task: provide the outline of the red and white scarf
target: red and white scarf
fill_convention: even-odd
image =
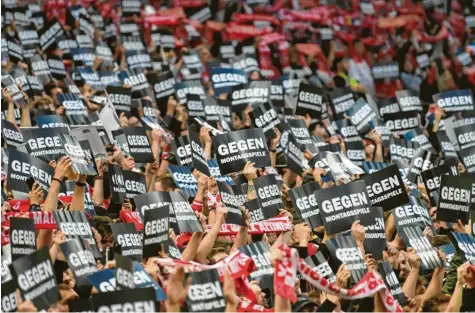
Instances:
[[[353,300],[365,298],[379,292],[384,305],[389,312],[404,312],[399,304],[393,297],[381,277],[373,272],[369,272],[354,286],[350,289],[343,289],[330,282],[324,277],[314,270],[298,257],[297,251],[283,245],[278,248],[282,251],[283,256],[282,260],[276,260],[275,264],[274,287],[275,293],[280,296],[293,302],[297,300],[294,288],[296,281],[297,269],[305,280],[317,289],[339,297],[343,299]]]

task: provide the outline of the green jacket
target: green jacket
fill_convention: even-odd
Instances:
[[[462,262],[459,251],[457,250],[451,260],[447,274],[443,287],[442,292],[448,294],[453,294],[457,281],[457,268],[462,265]]]

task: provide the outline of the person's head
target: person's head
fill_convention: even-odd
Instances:
[[[343,57],[338,57],[334,59],[332,70],[336,73],[348,73],[349,66],[348,59]]]
[[[404,72],[409,73],[413,73],[414,69],[414,66],[412,62],[409,58],[408,58],[407,57],[404,63]]]
[[[201,62],[204,64],[207,62],[211,61],[212,57],[212,55],[209,49],[206,46],[202,46],[198,48],[198,50]]]
[[[295,303],[293,304],[292,305],[292,312],[315,312],[317,307],[315,303],[311,301],[308,297],[299,297]]]
[[[251,77],[249,77],[251,81],[256,81],[261,79],[261,77],[259,71],[253,71],[250,76]]]
[[[357,39],[353,41],[353,46],[354,50],[357,54],[361,56],[365,51],[365,49],[364,44],[360,41],[362,40]]]
[[[170,192],[174,191],[177,187],[174,182],[170,174],[168,173],[167,173],[156,178],[155,186],[155,190],[157,191],[161,191]]]
[[[450,301],[451,297],[446,294],[440,293],[436,295],[431,297],[430,297],[424,301],[421,307],[418,312],[445,312]]]
[[[215,247],[217,248],[213,248],[208,256],[208,261],[209,259],[210,264],[215,264],[220,261],[227,257],[229,255],[226,253],[226,249],[223,247]]]
[[[265,306],[266,304],[266,299],[265,294],[262,290],[260,286],[258,281],[251,281],[249,285],[252,291],[256,297],[256,300],[257,304]]]

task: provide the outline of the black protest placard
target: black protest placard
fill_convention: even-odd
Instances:
[[[181,260],[182,259],[180,250],[177,247],[173,239],[169,238],[163,244],[163,249],[165,253],[173,259]]]
[[[335,182],[342,181],[343,183],[347,183],[351,182],[351,178],[350,174],[344,164],[342,160],[342,154],[336,153],[327,153],[326,155],[326,159],[328,166],[329,169],[331,173],[331,176]]]
[[[72,57],[74,66],[79,68],[85,66],[92,66],[96,57],[92,42],[88,36],[83,36],[87,40],[86,44],[81,45],[81,41],[79,41],[79,34],[76,38],[80,44],[80,48],[71,48],[70,50]],[[75,75],[79,75],[83,79],[78,70]]]
[[[34,221],[30,219],[11,217],[10,220],[10,241],[12,261],[14,261],[26,255],[30,255],[36,251],[36,234],[35,230]]]
[[[408,203],[409,201],[405,187],[400,175],[397,165],[394,164],[368,175],[365,175],[362,179],[366,184],[367,191],[373,206],[379,206],[383,207],[384,211],[388,211],[394,208]]]
[[[203,147],[201,146],[201,142],[199,136],[194,133],[190,131],[188,132],[189,139],[191,150],[191,152],[192,166],[199,171],[207,176],[211,176],[210,171],[207,162],[207,160],[205,159]]]
[[[439,130],[436,134],[437,142],[439,146],[439,151],[443,152],[442,153],[442,156],[447,159],[448,158],[453,157],[458,158],[457,151],[451,141],[447,134],[445,130]]]
[[[31,74],[38,78],[39,81],[44,85],[46,85],[52,81],[52,75],[49,67],[47,61],[42,58],[42,57],[38,55],[34,55],[28,59],[29,67]]]
[[[216,126],[218,122],[224,121],[231,124],[231,114],[230,101],[226,100],[217,99],[210,96],[206,96],[204,109],[205,111],[205,120],[211,124]]]
[[[132,127],[124,127],[123,129],[127,142],[129,150],[131,155],[137,163],[146,163],[153,162],[154,158],[145,128],[143,127]]]
[[[142,239],[136,228],[135,224],[131,223],[115,223],[110,225],[114,236],[115,244],[121,248],[121,254],[130,258],[136,261],[142,261]]]
[[[69,119],[73,119],[79,121],[85,121],[88,115],[86,108],[84,104],[84,100],[80,99],[77,94],[70,93],[68,94],[58,94],[57,97],[58,102],[63,106],[66,111],[66,117]]]
[[[474,251],[475,243],[475,238],[469,234],[457,232],[454,231],[450,233],[450,238],[456,248],[460,254],[462,261],[470,261],[473,265],[475,262],[475,249]]]
[[[345,112],[352,108],[355,103],[354,97],[352,92],[350,88],[338,88],[328,94],[329,101],[333,109],[336,116],[343,116]]]
[[[465,168],[468,173],[475,173],[475,147],[471,147],[469,148],[460,150],[459,153],[460,159],[462,162]]]
[[[220,58],[223,62],[228,63],[228,60],[234,58],[236,55],[235,49],[231,42],[223,42],[220,46]]]
[[[472,123],[467,125],[461,125],[453,128],[453,130],[457,139],[457,141],[460,147],[461,150],[466,149],[475,146],[475,129]]]
[[[69,133],[69,129],[65,127],[56,127],[54,128],[43,128],[39,129],[33,128],[22,129],[22,132],[24,140],[27,144],[26,147],[30,155],[37,157],[43,160],[48,162],[53,160],[57,160],[67,154],[61,141],[60,135],[65,135]]]
[[[385,223],[384,212],[382,207],[377,207],[373,206],[372,213],[370,217],[367,216],[364,222],[365,224],[365,237],[364,246],[366,254],[371,254],[375,260],[383,260],[383,252],[386,248],[387,242],[385,230]]]
[[[256,168],[265,167],[270,164],[270,158],[266,139],[262,129],[246,129],[223,134],[215,136],[213,136],[213,149],[216,156],[221,174],[227,174],[235,172],[242,171],[248,161],[254,162]]]
[[[126,192],[124,176],[123,175],[120,166],[115,164],[108,164],[108,171],[110,191],[112,196],[111,202],[115,203],[123,203]]]
[[[256,267],[256,271],[252,272],[249,277],[249,281],[256,280],[259,282],[259,286],[263,289],[268,288],[273,289],[273,283],[274,269],[272,266],[270,259],[270,252],[268,246],[263,242],[258,242],[252,244],[239,247],[238,250],[248,256],[252,258]]]
[[[187,166],[169,165],[168,168],[176,185],[184,192],[187,197],[194,197],[198,190],[198,183],[196,179],[191,172],[189,167]]]
[[[398,103],[397,98],[393,97],[390,98],[378,99],[377,104],[379,110],[380,116],[384,117],[385,114],[390,113],[396,113],[401,111]]]
[[[115,276],[116,290],[128,290],[136,288],[134,278],[135,266],[133,261],[129,258],[120,254],[116,253],[114,257],[116,264]]]
[[[203,101],[200,96],[191,94],[188,94],[187,97],[186,106],[188,110],[188,113],[190,117],[200,117],[205,118],[204,104]]]
[[[255,198],[255,199],[250,200],[243,203],[245,209],[249,211],[250,219],[250,223],[254,223],[268,219],[273,217],[275,216],[272,216],[266,217],[260,205],[259,199]]]
[[[44,89],[43,84],[39,81],[37,77],[28,75],[20,68],[16,68],[9,74],[14,78],[17,85],[22,87],[22,89],[31,99],[35,96],[40,96]]]
[[[145,175],[132,171],[122,170],[122,174],[124,179],[124,183],[126,191],[125,197],[129,198],[133,198],[137,195],[141,195],[147,193],[147,189]]]
[[[295,115],[305,116],[308,114],[313,118],[320,118],[322,112],[322,108],[324,100],[324,90],[313,85],[307,84],[301,82],[299,86]]]
[[[112,66],[114,61],[114,55],[113,55],[111,50],[107,44],[103,42],[99,42],[96,46],[95,48],[95,52],[97,56],[98,57],[102,60],[103,64]]]
[[[350,120],[346,119],[341,119],[343,120],[339,120],[335,121],[335,122],[337,126],[337,131],[343,138],[345,142],[345,143],[357,141],[361,141],[362,139],[359,134],[356,128],[351,122]]]
[[[173,142],[172,143],[173,152],[175,156],[179,162],[180,165],[185,166],[191,165],[192,161],[191,152],[191,145],[190,145],[188,136],[184,135],[186,136],[176,137],[175,137]]]
[[[226,216],[226,223],[241,225],[245,225],[242,213],[239,207],[243,204],[234,193],[233,187],[224,182],[216,181],[217,184],[222,203],[228,208],[228,212]]]
[[[193,94],[198,95],[202,98],[205,98],[205,92],[203,87],[200,82],[196,81],[185,81],[175,85],[176,95],[178,98],[179,102],[185,104],[187,100],[187,95],[189,94]]]
[[[139,68],[129,69],[126,71],[121,71],[118,76],[124,84],[130,85],[132,86],[131,91],[132,91],[131,95],[132,99],[138,99],[147,96],[147,92],[150,86],[143,70]]]
[[[429,211],[424,202],[419,199],[415,197],[411,196],[408,203],[404,205],[398,207],[394,209],[393,214],[395,220],[397,232],[401,237],[402,231],[405,227],[414,226],[424,229],[429,226],[430,228],[432,225],[432,220]]]
[[[464,225],[468,224],[470,217],[471,195],[473,178],[469,176],[458,176],[442,175],[440,179],[439,197],[437,207],[436,220],[456,223],[460,219]]]
[[[359,98],[356,102],[346,113],[349,116],[352,123],[356,128],[360,135],[363,136],[368,133],[372,129],[374,124],[377,117],[377,114],[367,102],[363,98]]]
[[[87,277],[92,274],[98,272],[95,257],[90,248],[89,245],[84,242],[79,238],[75,238],[77,239],[70,240],[60,245],[61,250],[67,262],[75,277],[76,281],[76,285],[80,287],[87,287],[91,286],[90,282],[88,281]]]
[[[431,244],[427,237],[423,233],[421,229],[417,227],[404,227],[403,230],[403,235],[402,237],[407,247],[412,247],[420,257],[421,261],[421,270],[430,270],[443,266],[442,262],[437,251]]]
[[[102,82],[98,73],[91,68],[93,67],[87,66],[82,66],[77,68],[77,70],[84,81],[87,84],[91,85],[92,88],[96,90],[104,91],[105,87],[102,83]]]
[[[141,1],[139,0],[123,0],[121,1],[122,15],[124,17],[128,17],[136,15],[136,16],[140,16],[141,6]]]
[[[26,193],[30,192],[29,188],[26,182],[30,177],[34,178],[39,183],[43,190],[48,191],[55,170],[47,163],[31,155],[12,149],[8,149],[8,159],[7,184],[10,189]]]
[[[367,268],[365,263],[361,252],[357,245],[356,240],[351,236],[344,236],[340,235],[338,236],[327,240],[326,244],[333,258],[334,258],[342,263],[345,263],[345,269],[350,271],[353,284],[359,282],[366,272]]]
[[[323,255],[321,251],[318,251],[318,252],[304,259],[305,263],[312,267],[312,269],[317,271],[320,275],[326,278],[329,282],[334,283],[336,282],[336,277],[332,269]]]
[[[2,279],[1,290],[2,288],[1,303],[1,308],[2,312],[17,312],[17,296],[16,291],[17,287],[15,281],[13,280],[6,281]]]
[[[293,205],[300,219],[305,221],[309,223],[312,229],[317,227],[322,226],[319,213],[319,209],[314,192],[320,189],[320,186],[318,182],[312,182],[314,183],[304,184],[301,186],[293,188],[289,192]]]
[[[228,93],[233,90],[233,86],[237,86],[242,84],[246,84],[247,82],[246,74],[242,70],[238,70],[230,68],[224,68],[216,67],[210,69],[209,74],[213,87],[215,94],[218,95],[224,93]]]
[[[17,27],[17,35],[20,42],[24,49],[27,48],[36,49],[36,47],[39,43],[39,37],[35,27],[31,26],[28,26],[24,27]]]
[[[55,211],[53,214],[54,219],[59,230],[61,230],[65,235],[67,240],[76,239],[76,238],[81,239],[85,241],[89,244],[91,250],[96,258],[102,256],[97,245],[86,215],[84,211]]]
[[[428,137],[424,134],[424,129],[423,129],[419,127],[413,129],[409,131],[404,134],[404,138],[410,140],[410,141],[419,143],[421,149],[432,150],[433,147],[431,142],[430,142]]]
[[[275,107],[283,108],[284,106],[284,88],[280,81],[273,80],[271,85],[270,88],[270,94],[269,99]]]
[[[246,55],[244,54],[233,58],[232,63],[232,67],[235,69],[242,70],[247,74],[249,74],[256,71],[259,71],[259,64],[255,56],[256,55]]]
[[[412,129],[419,127],[420,125],[419,113],[416,111],[405,111],[407,112],[387,113],[383,116],[386,126],[390,129],[392,133],[397,135],[401,135],[407,132]]]
[[[471,89],[465,89],[463,90],[456,90],[448,91],[433,95],[433,99],[437,106],[443,108],[446,113],[475,110],[473,95]]]
[[[408,111],[419,111],[419,112],[423,111],[421,101],[419,97],[414,91],[408,90],[398,90],[400,91],[396,91],[396,95],[398,103],[400,107],[401,111],[405,112]]]
[[[293,136],[296,140],[299,145],[301,150],[303,151],[307,149],[311,150],[312,152],[316,152],[315,147],[314,148],[312,137],[311,137],[304,120],[298,119],[300,120],[288,120],[287,122],[290,127],[291,132]]]
[[[64,79],[67,75],[65,67],[61,57],[55,56],[48,56],[48,58],[47,63],[51,73],[52,77],[59,80]]]
[[[64,34],[64,31],[59,21],[55,18],[51,19],[38,32],[39,39],[41,48],[43,52],[47,52],[48,53],[56,49],[56,38]]]
[[[106,89],[108,97],[111,102],[116,110],[121,111],[130,112],[131,108],[131,88],[127,88],[116,86],[107,86]]]
[[[152,64],[152,60],[150,54],[145,50],[129,50],[125,51],[125,56],[127,64],[130,70],[131,69],[139,68],[144,69],[152,69],[153,65]]]
[[[6,120],[2,120],[2,136],[5,140],[8,146],[11,146],[16,147],[22,144],[23,144],[23,138],[22,134],[20,130],[17,126],[10,122]]]
[[[372,72],[373,78],[376,80],[395,79],[399,78],[399,66],[397,62],[391,62],[393,63],[381,64],[383,63],[375,64],[374,64],[371,70]]]
[[[191,232],[201,232],[203,231],[202,227],[195,214],[192,208],[184,194],[180,191],[170,193],[170,196],[173,208],[174,215],[176,216],[176,222],[178,226],[180,233]]]
[[[437,160],[437,155],[429,151],[422,149],[418,149],[416,153],[412,159],[406,176],[409,181],[415,183],[417,178],[421,172],[433,167]]]
[[[169,206],[171,202],[170,193],[166,192],[152,192],[145,194],[136,196],[133,200],[136,206],[137,210],[140,214],[143,220],[145,216],[145,212],[148,210],[159,209],[170,211]]]
[[[16,64],[19,62],[23,61],[23,49],[21,45],[17,43],[14,39],[10,37],[11,38],[7,38],[8,58],[9,58],[11,62]]]
[[[315,191],[315,194],[317,201],[320,205],[320,215],[324,226],[328,234],[333,234],[345,231],[350,229],[353,222],[357,220],[363,221],[365,217],[371,215],[371,202],[366,190],[366,184],[362,181],[357,181],[355,182],[328,189]]]
[[[157,312],[156,303],[156,293],[155,288],[149,287],[147,288],[140,288],[129,290],[119,290],[99,293],[92,295],[93,309],[96,312],[123,312],[129,310],[142,313],[151,312]]]
[[[224,295],[217,268],[191,273],[192,283],[188,291],[188,295],[185,301],[190,312],[223,312],[226,306],[226,302],[224,298]]]
[[[303,163],[302,162],[302,158],[303,154],[299,144],[298,143],[294,136],[294,135],[289,133],[288,137],[288,141],[286,149],[287,165],[288,168],[298,175],[302,175],[304,171]]]
[[[254,108],[252,112],[250,113],[253,124],[256,128],[262,128],[267,138],[274,138],[275,135],[274,128],[281,123],[277,113],[271,104],[268,102],[258,106]]]
[[[436,205],[440,197],[439,193],[440,181],[442,175],[450,175],[451,173],[450,166],[446,163],[441,165],[421,172],[421,176],[423,180],[425,187],[431,203],[431,205]]]
[[[399,282],[398,278],[394,272],[391,264],[387,261],[383,261],[378,264],[378,268],[381,275],[392,296],[398,301],[401,306],[407,305],[406,297],[403,291]]]
[[[90,158],[87,157],[82,147],[76,138],[65,134],[60,134],[59,136],[67,156],[71,157],[72,167],[73,171],[77,174],[92,175],[96,175],[97,173],[94,167],[94,165]]]
[[[248,105],[255,104],[261,104],[269,102],[270,91],[271,81],[253,81],[246,84],[242,84],[232,87],[232,91],[230,95],[231,107],[233,112],[239,112],[245,109]]]
[[[345,142],[346,154],[349,159],[355,164],[359,166],[362,166],[363,162],[366,160],[366,156],[363,143],[362,141],[355,141],[351,142]]]
[[[279,209],[283,209],[284,207],[282,200],[282,194],[280,189],[275,175],[266,175],[253,179],[254,188],[255,188],[258,200],[263,211],[265,216],[269,217],[273,217],[278,215]]]
[[[69,310],[72,312],[93,312],[92,303],[92,298],[77,298],[79,299],[69,300],[68,302]]]
[[[2,77],[1,82],[2,88],[7,88],[7,90],[11,93],[10,97],[11,96],[13,100],[13,102],[17,108],[22,108],[26,106],[27,104],[26,100],[20,90],[14,79],[9,75],[3,75],[2,73]]]
[[[408,140],[397,138],[391,137],[390,142],[390,154],[392,162],[399,161],[405,163],[407,167],[417,152],[415,151],[419,148],[419,144],[416,142],[412,142]]]
[[[54,304],[61,299],[53,267],[48,248],[45,247],[29,255],[16,260],[12,265],[16,275],[16,282],[20,292],[21,296],[24,301],[31,300],[36,309],[41,310],[47,309],[50,305]]]
[[[167,241],[169,237],[169,211],[168,206],[159,208],[145,211],[144,219],[143,252],[143,257],[146,258],[158,255],[158,251],[160,247],[160,243]]]

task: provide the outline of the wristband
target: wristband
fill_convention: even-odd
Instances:
[[[269,149],[270,152],[276,153],[276,149]]]
[[[94,176],[94,181],[97,180],[103,180],[103,176],[99,176],[99,175],[95,177]]]
[[[86,183],[76,182],[78,181],[75,182],[76,186],[83,187],[87,186],[86,185]]]
[[[54,178],[50,179],[53,181],[57,181],[58,183],[62,184],[62,181],[60,179],[52,177]]]

